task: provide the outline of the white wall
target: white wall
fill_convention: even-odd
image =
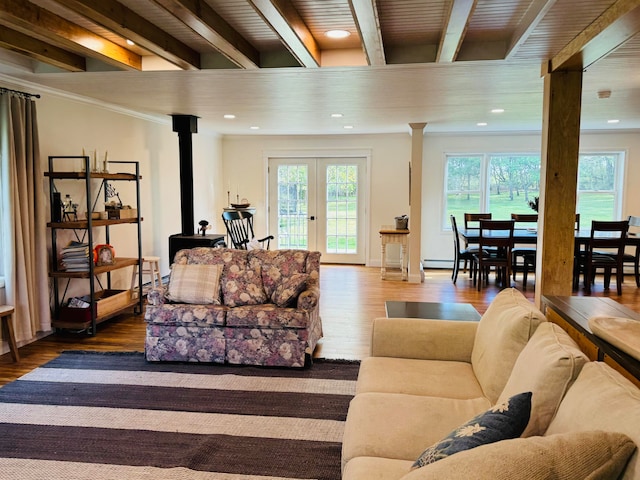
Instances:
[[[140,183],[141,193],[142,236],[143,254],[161,256],[161,274],[169,273],[168,248],[168,236],[181,231],[178,138],[172,127],[170,117],[157,119],[139,116],[97,105],[74,101],[46,93],[37,102],[41,158],[47,171],[49,155],[81,155],[84,148],[87,153],[97,150],[101,159],[107,149],[109,160],[139,161],[142,179]],[[221,181],[221,140],[217,134],[201,132],[193,135],[194,172],[194,204],[195,230],[200,219],[211,219],[222,209],[220,189]],[[118,256],[137,256],[136,228],[133,224],[111,227],[111,242]],[[80,204],[79,213],[83,215],[86,200],[81,182],[64,183],[62,194],[71,193],[74,201]],[[135,187],[127,182],[113,182],[124,204],[135,204]],[[113,274],[114,288],[128,288],[131,277],[130,268]],[[96,242],[104,240],[104,228],[96,228]],[[63,246],[65,237],[59,235],[58,247]],[[48,179],[43,179],[43,186],[48,193]],[[111,166],[110,172],[119,171],[117,166]],[[69,231],[66,238],[71,238]]]
[[[393,224],[395,216],[409,213],[408,196],[408,177],[411,148],[411,139],[408,127],[406,134],[370,135],[269,136],[225,136],[222,142],[222,152],[225,176],[225,188],[229,183],[233,197],[238,187],[240,198],[245,197],[257,208],[255,223],[256,236],[268,233],[267,216],[267,187],[266,166],[267,156],[275,152],[308,152],[319,155],[350,150],[369,150],[371,154],[371,170],[368,174],[371,180],[370,199],[367,209],[367,215],[370,227],[367,239],[367,265],[380,265],[380,243],[378,231],[380,226]]]

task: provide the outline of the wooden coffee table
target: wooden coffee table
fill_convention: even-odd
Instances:
[[[426,302],[392,301],[385,301],[386,316],[389,318],[419,318],[449,320],[474,321],[480,320],[481,316],[477,310],[470,304],[466,303],[448,303]]]

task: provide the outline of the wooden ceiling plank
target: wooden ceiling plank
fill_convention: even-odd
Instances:
[[[570,42],[555,56],[547,63],[543,67],[542,73],[563,70],[583,70],[605,56],[640,32],[640,2],[636,0],[618,0]]]
[[[181,21],[192,30],[198,34],[223,55],[236,65],[242,68],[249,69],[259,68],[260,60],[259,52],[243,37],[235,30],[203,0],[153,0]]]
[[[350,0],[350,4],[353,16],[362,41],[364,51],[369,65],[374,66],[380,66],[386,64],[384,49],[377,8],[375,0]]]
[[[148,50],[156,55],[185,70],[194,70],[200,68],[200,57],[199,53],[165,32],[124,5],[114,0],[55,0],[60,4],[125,38],[129,39],[139,46]]]
[[[140,56],[71,22],[40,7],[24,0],[0,0],[0,23],[19,31],[26,35],[33,35],[44,38],[60,48],[93,57],[117,67],[132,70],[141,70],[142,60]]]
[[[534,0],[523,17],[518,26],[511,37],[505,57],[507,59],[511,58],[525,42],[556,2],[556,0]]]
[[[320,50],[313,36],[299,14],[289,0],[248,0],[253,6],[256,11],[272,28],[279,36],[286,47],[302,66],[311,68],[320,66]]]
[[[0,46],[8,49],[28,56],[37,60],[57,67],[70,72],[79,72],[86,71],[86,65],[85,58],[55,46],[39,40],[7,27],[0,29]]]
[[[452,0],[451,7],[444,30],[444,33],[441,38],[436,61],[441,63],[452,62],[455,60],[463,40],[470,19],[476,4],[478,0]]]

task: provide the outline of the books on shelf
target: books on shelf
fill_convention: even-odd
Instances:
[[[64,270],[68,272],[85,272],[90,270],[90,254],[91,250],[87,243],[72,241],[61,250],[61,263]]]

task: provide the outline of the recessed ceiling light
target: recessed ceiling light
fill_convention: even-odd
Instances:
[[[126,42],[128,45],[133,46],[135,45],[135,42],[131,41],[133,40],[127,39]]]
[[[618,119],[611,119],[607,121],[607,123],[612,124],[616,124],[620,122],[620,120]]]
[[[478,121],[477,126],[482,126],[480,127],[486,126],[489,124],[485,122],[479,122]]]
[[[330,30],[325,32],[325,36],[335,39],[340,39],[345,38],[351,35],[351,33],[345,30]]]
[[[343,114],[339,113],[335,113],[331,114],[331,117],[334,118],[339,118],[343,117]]]
[[[223,117],[226,119],[235,119],[236,117],[235,115],[231,114],[225,114]]]
[[[253,130],[257,130],[261,128],[258,126],[251,126],[250,129]]]
[[[495,108],[491,110],[491,113],[504,113],[505,110],[501,108]]]
[[[355,128],[351,125],[346,125],[342,128],[347,129],[352,129]]]

